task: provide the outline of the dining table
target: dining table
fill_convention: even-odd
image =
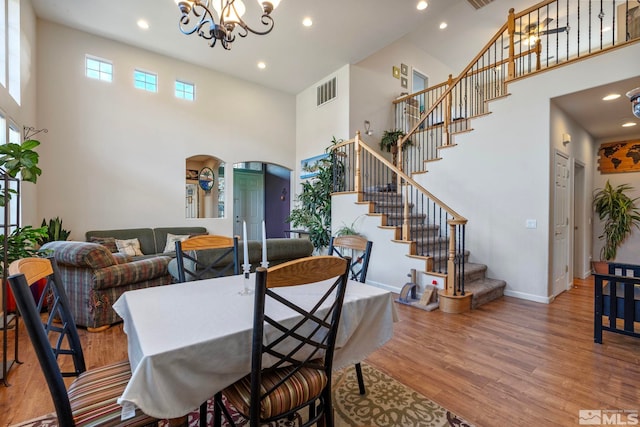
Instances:
[[[118,402],[123,407],[121,416],[125,419],[138,408],[149,416],[161,419],[171,419],[183,417],[218,392],[250,373],[254,306],[254,294],[243,295],[245,287],[251,290],[255,287],[255,272],[248,279],[241,275],[187,282],[129,291],[120,296],[112,307],[123,320],[128,342],[128,354],[132,373],[131,378]],[[392,338],[393,324],[398,318],[391,292],[373,286],[350,280],[346,288],[332,368],[336,370],[361,361]],[[321,282],[278,288],[277,292],[301,306],[312,305],[333,281]],[[282,305],[268,303],[264,311],[274,319],[295,322],[301,315]]]

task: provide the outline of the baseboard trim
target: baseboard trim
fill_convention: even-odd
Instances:
[[[505,289],[503,295],[517,298],[541,303],[548,304],[553,300],[553,297],[543,297],[536,295],[520,292]]]
[[[392,286],[390,285],[374,281],[366,280],[366,284],[374,286],[391,292],[399,294],[401,291],[401,287]]]

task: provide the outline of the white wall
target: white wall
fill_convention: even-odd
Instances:
[[[296,150],[297,162],[296,177],[300,176],[299,171],[300,160],[324,153],[326,148],[331,145],[331,141],[334,136],[338,139],[350,139],[348,124],[349,120],[350,77],[350,65],[345,65],[301,92],[296,97]],[[316,87],[335,77],[337,82],[337,97],[321,106],[317,106],[317,97]]]
[[[374,134],[368,139],[374,146],[378,145],[384,130],[395,129],[395,111],[392,101],[403,93],[412,93],[411,82],[414,68],[429,77],[429,86],[441,83],[447,80],[451,70],[432,56],[409,43],[401,40],[392,44],[370,56],[351,67],[350,118],[350,139],[359,129],[364,136],[364,121],[369,120]],[[405,89],[401,87],[401,81],[392,76],[392,66],[400,67],[401,63],[407,65],[409,69],[408,75],[409,87]]]
[[[50,130],[40,151],[43,176],[38,185],[39,218],[61,216],[66,228],[72,231],[71,239],[84,239],[84,232],[93,229],[194,225],[207,227],[210,232],[229,234],[233,232],[232,211],[232,163],[257,160],[295,169],[295,100],[292,96],[166,57],[45,21],[38,20],[38,89],[37,110],[38,124]],[[185,219],[185,158],[204,153],[220,158],[227,164],[226,219]],[[114,80],[111,84],[84,77],[85,54],[108,59],[114,64]],[[144,92],[133,88],[133,68],[158,73],[159,93]],[[196,84],[196,102],[178,100],[172,95],[175,78]]]
[[[455,210],[470,220],[467,229],[467,246],[471,253],[470,261],[488,264],[488,277],[507,280],[506,294],[546,303],[549,299],[551,239],[552,231],[550,226],[551,202],[550,182],[552,154],[550,115],[550,98],[638,75],[638,67],[629,66],[631,61],[640,57],[640,43],[631,46],[601,55],[512,83],[508,88],[512,96],[490,103],[492,114],[472,122],[473,132],[456,136],[455,141],[460,147],[442,151],[443,161],[431,163],[429,172],[418,180],[437,197],[445,201]],[[525,229],[526,219],[536,219],[537,229]]]

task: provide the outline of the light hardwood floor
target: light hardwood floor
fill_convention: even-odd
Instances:
[[[425,312],[414,308],[397,305],[400,321],[396,324],[394,338],[368,358],[367,362],[479,426],[578,426],[579,409],[620,410],[640,411],[640,339],[605,332],[603,345],[593,343],[593,285],[591,280],[577,280],[575,288],[562,294],[548,305],[506,297],[463,315],[446,314],[439,311]],[[20,335],[20,353],[24,363],[9,373],[10,388],[0,386],[0,426],[6,426],[53,410],[51,399],[23,328]],[[126,358],[126,338],[120,324],[105,332],[92,334],[81,331],[87,363],[90,368]]]

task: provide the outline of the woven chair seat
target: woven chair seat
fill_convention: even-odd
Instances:
[[[117,403],[117,399],[121,396],[131,376],[130,364],[126,360],[117,363],[89,370],[81,374],[68,388],[68,395],[76,426],[88,426],[92,425],[109,426],[119,426],[124,425],[134,427],[154,424],[157,420],[147,416],[137,409],[133,418],[121,422],[122,407]]]
[[[323,370],[308,368],[302,368],[262,401],[260,415],[262,419],[268,419],[285,413],[297,407],[318,397],[327,384],[327,376]],[[248,418],[250,404],[251,384],[251,374],[247,376],[226,388],[223,392],[231,404],[243,415]],[[263,394],[294,369],[286,367],[263,373],[261,384],[261,393]]]

